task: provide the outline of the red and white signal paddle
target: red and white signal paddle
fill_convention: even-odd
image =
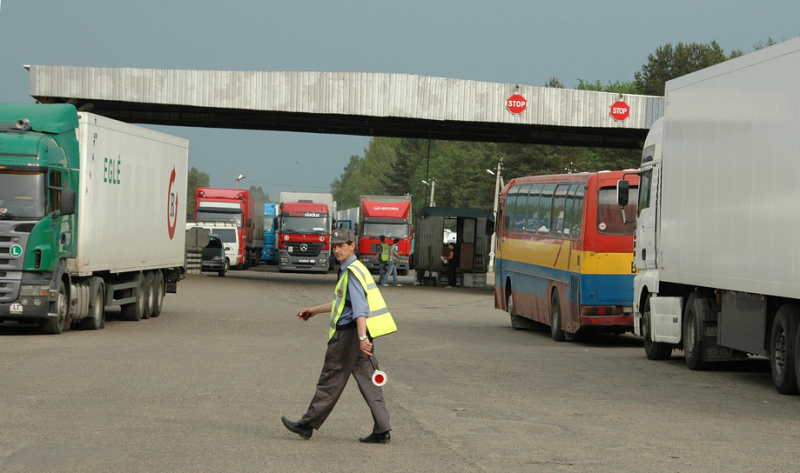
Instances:
[[[375,371],[372,376],[372,381],[374,385],[380,387],[386,384],[387,378],[386,374],[382,371],[378,370],[373,360],[373,356],[369,356],[370,363]]]

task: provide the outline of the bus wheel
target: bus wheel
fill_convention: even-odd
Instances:
[[[687,301],[684,312],[683,325],[683,337],[684,355],[687,366],[690,370],[706,370],[709,364],[703,361],[703,357],[704,345],[702,339],[702,323],[697,306],[701,298],[697,292],[692,292]]]
[[[561,326],[561,313],[558,292],[555,288],[552,293],[551,299],[550,312],[551,334],[554,341],[563,341],[566,339],[564,331]]]
[[[522,324],[521,318],[515,314],[514,309],[513,297],[509,287],[507,290],[507,306],[508,312],[510,316],[511,321],[511,325],[514,330],[519,330],[524,328]]]
[[[642,330],[642,334],[644,341],[644,348],[648,359],[653,360],[665,360],[670,358],[674,346],[665,343],[652,341],[651,336],[651,319],[649,295],[644,306],[644,310],[642,313],[643,325]]]
[[[779,308],[772,326],[770,342],[770,364],[773,382],[779,394],[798,394],[796,358],[795,354],[797,350],[795,344],[797,339],[799,314],[797,307],[790,305],[784,305]]]

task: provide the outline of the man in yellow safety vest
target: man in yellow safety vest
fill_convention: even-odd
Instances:
[[[298,311],[297,317],[303,320],[321,313],[330,313],[329,340],[323,368],[316,387],[316,392],[306,412],[298,422],[289,421],[285,416],[281,419],[286,428],[306,440],[310,439],[314,429],[319,429],[333,409],[344,389],[351,373],[356,380],[361,393],[371,410],[374,422],[371,434],[358,440],[364,443],[387,443],[391,440],[389,417],[381,388],[372,383],[373,368],[369,359],[373,355],[373,338],[397,330],[383,298],[369,271],[355,256],[354,231],[347,229],[335,229],[330,239],[336,258],[342,265],[332,302],[313,307],[304,307]]]

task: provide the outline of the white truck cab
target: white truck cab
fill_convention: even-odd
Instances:
[[[226,271],[235,265],[238,260],[239,250],[241,244],[237,224],[230,222],[204,221],[198,221],[194,222],[187,222],[186,227],[187,230],[194,227],[198,227],[206,229],[209,233],[213,233],[220,236],[225,248],[226,262]]]

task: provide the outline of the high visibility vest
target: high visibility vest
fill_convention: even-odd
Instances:
[[[347,270],[336,285],[332,307],[329,334],[329,339],[333,337],[336,330],[336,325],[344,309],[347,291],[347,284],[351,273],[364,288],[369,309],[366,322],[369,335],[375,338],[395,332],[397,328],[383,297],[368,270],[360,261],[355,260],[347,266]]]
[[[380,257],[381,261],[385,262],[389,260],[390,253],[390,249],[389,245],[385,243],[381,243],[380,245],[382,249],[382,251]]]

